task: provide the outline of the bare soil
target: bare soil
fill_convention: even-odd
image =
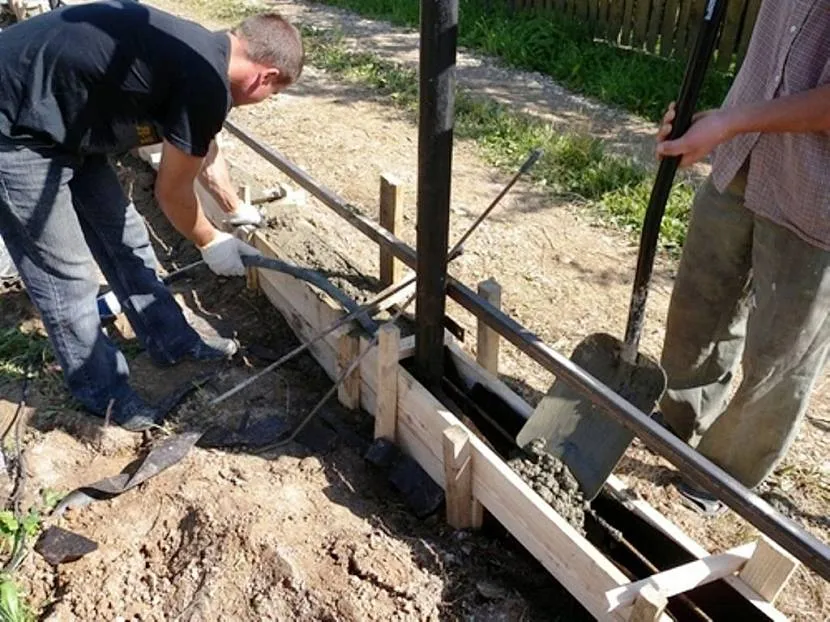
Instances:
[[[284,449],[253,455],[241,449],[194,448],[180,463],[133,490],[111,500],[95,502],[47,521],[96,541],[99,549],[78,561],[53,568],[36,553],[28,557],[17,575],[30,599],[45,620],[416,620],[467,619],[504,620],[591,619],[503,530],[494,525],[484,535],[451,530],[439,515],[416,519],[381,471],[363,459],[372,437],[373,421],[363,413],[346,411],[333,401],[297,440]],[[167,434],[198,430],[224,444],[254,422],[272,421],[285,430],[302,418],[331,384],[311,356],[300,357],[215,409],[206,402],[249,376],[252,370],[297,344],[287,324],[264,298],[247,291],[243,279],[216,279],[204,267],[170,286],[199,330],[236,336],[245,348],[238,361],[213,366],[214,378],[177,408],[161,431],[140,436],[117,429],[74,409],[62,389],[56,368],[29,384],[24,458],[27,475],[23,507],[42,507],[45,491],[65,492],[118,473]],[[152,201],[153,171],[133,157],[118,162],[122,181],[148,222],[162,263],[170,270],[195,260],[195,251],[174,233]],[[189,364],[158,370],[137,348],[128,324],[119,321],[107,330],[131,355],[132,385],[153,402],[212,368],[205,365]],[[33,311],[22,293],[9,292],[0,298],[3,326],[39,327]],[[21,396],[22,382],[7,378],[0,386],[0,403],[8,421]]]
[[[194,449],[182,463],[121,497],[69,513],[59,523],[99,542],[99,550],[78,562],[54,569],[33,555],[22,568],[25,586],[48,620],[130,620],[278,620],[581,619],[587,615],[535,563],[498,530],[479,535],[450,531],[439,517],[415,520],[381,474],[362,459],[371,425],[366,417],[332,404],[312,432],[284,452],[258,457],[234,450]],[[520,183],[452,266],[453,275],[471,285],[494,276],[503,287],[503,308],[557,349],[568,354],[585,335],[600,331],[622,335],[637,250],[628,236],[606,228],[578,206],[550,198],[544,189]],[[403,239],[415,243],[416,121],[367,89],[335,80],[308,67],[300,84],[272,102],[233,112],[233,118],[367,214],[377,216],[378,176],[392,173],[406,187]],[[290,423],[307,411],[330,384],[313,360],[305,356],[214,411],[205,402],[267,363],[267,351],[281,353],[296,343],[286,324],[266,302],[245,290],[241,280],[216,279],[204,269],[172,287],[199,326],[239,338],[249,348],[236,364],[216,367],[217,377],[173,414],[167,432],[223,426],[234,431],[251,419],[275,418]],[[37,505],[42,489],[67,490],[118,472],[146,448],[145,439],[102,426],[68,405],[56,372],[40,378],[31,389],[26,457],[28,465],[27,504]],[[273,205],[273,234],[300,264],[323,268],[353,296],[366,291],[377,272],[377,249],[314,200]],[[825,379],[818,387],[804,428],[766,494],[795,520],[827,542],[830,468],[826,456],[830,393]],[[639,129],[619,149],[643,153],[647,124],[572,96],[540,76],[515,73],[490,60],[465,55],[460,64],[476,68],[476,79],[462,77],[470,87],[543,111],[577,110],[561,117],[561,127],[603,132],[631,123]],[[717,552],[755,537],[754,530],[732,513],[706,522],[681,505],[670,482],[675,469],[636,442],[618,468],[618,475],[703,545]],[[510,177],[485,165],[474,144],[458,140],[454,153],[451,237],[456,240]],[[401,30],[312,4],[275,2],[281,11],[321,26],[337,25],[357,44],[412,63],[417,39]],[[151,199],[152,172],[129,157],[121,162],[122,179],[151,225],[160,260],[168,270],[193,261],[195,252],[165,225]],[[827,584],[801,569],[779,601],[781,609],[798,621],[830,619]],[[669,258],[659,258],[641,348],[658,357],[675,265]],[[502,378],[534,405],[554,378],[505,343],[500,360]],[[130,361],[135,385],[153,400],[205,370],[202,365],[158,371],[139,353]],[[276,170],[228,136],[223,144],[236,167],[264,187],[285,181]],[[38,326],[23,296],[13,292],[0,296],[2,325]],[[19,381],[0,385],[0,416],[10,417],[21,394]],[[447,311],[467,330],[466,348],[475,351],[475,320],[451,302]],[[128,326],[121,323],[110,330],[128,346],[133,343]],[[195,11],[188,3],[153,2],[174,12]]]

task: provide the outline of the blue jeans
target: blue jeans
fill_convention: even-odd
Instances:
[[[185,356],[201,338],[187,323],[180,308],[156,273],[157,262],[144,221],[126,196],[106,156],[81,156],[63,151],[59,146],[31,139],[10,139],[0,135],[0,233],[42,318],[71,394],[93,413],[104,415],[112,399],[117,404],[134,396],[128,384],[129,369],[124,356],[103,333],[96,302],[99,287],[95,267],[97,263],[120,302],[136,334],[155,362],[171,365]]]

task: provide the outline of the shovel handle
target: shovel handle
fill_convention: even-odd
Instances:
[[[664,157],[660,163],[645,216],[641,237],[636,271],[621,359],[629,363],[636,363],[637,354],[661,224],[671,189],[681,157]],[[697,36],[694,49],[687,64],[676,107],[676,114],[669,140],[682,136],[690,126],[709,62],[712,56],[718,30],[725,12],[727,0],[708,0]]]

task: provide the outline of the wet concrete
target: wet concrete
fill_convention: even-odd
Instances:
[[[583,535],[585,534],[585,512],[589,507],[580,490],[578,483],[567,467],[558,459],[544,451],[545,443],[544,439],[537,439],[525,446],[523,454],[508,460],[507,464],[525,481],[533,488],[536,493]]]

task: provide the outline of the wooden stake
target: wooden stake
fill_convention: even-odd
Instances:
[[[473,470],[472,455],[469,434],[461,425],[446,428],[443,434],[443,449],[445,482],[447,522],[456,529],[479,528],[482,522],[483,512],[481,505],[472,497],[472,480]]]
[[[498,374],[498,369],[500,338],[499,334],[487,326],[480,318],[477,325],[477,362],[485,369],[494,374]],[[478,284],[478,294],[499,310],[501,308],[501,286],[492,278]]]
[[[379,215],[380,225],[394,235],[398,235],[402,227],[403,212],[402,205],[402,194],[400,184],[394,177],[387,175],[382,175],[380,179],[380,204]],[[383,286],[387,286],[401,279],[404,266],[381,244],[380,251],[380,281]]]
[[[773,603],[780,593],[800,563],[789,553],[763,535],[759,540],[753,554],[739,573],[740,578],[768,602]]]
[[[338,388],[338,399],[343,406],[350,409],[355,409],[360,407],[360,371],[358,366],[345,378]],[[338,339],[338,353],[337,360],[339,373],[346,369],[359,354],[360,348],[360,341],[358,337],[348,332],[343,332]]]
[[[631,613],[629,617],[629,622],[655,622],[660,619],[668,603],[667,598],[651,586],[646,585],[640,592],[634,602]]]
[[[398,394],[398,368],[400,348],[400,330],[395,324],[390,322],[380,327],[378,336],[377,379],[377,397],[375,417],[375,428],[374,435],[375,439],[383,438],[395,443],[396,437]]]
[[[250,185],[245,184],[240,186],[240,196],[243,202],[250,205],[252,201],[252,193]]]
[[[246,286],[248,290],[257,291],[259,288],[259,277],[258,269],[254,267],[246,267]],[[257,243],[258,237],[251,236],[248,241],[254,246],[258,248]]]

